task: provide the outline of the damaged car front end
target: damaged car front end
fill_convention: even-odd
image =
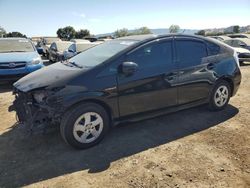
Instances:
[[[15,99],[12,106],[9,107],[9,111],[16,111],[16,114],[18,123],[23,124],[32,133],[45,132],[58,126],[53,126],[60,123],[60,119],[64,110],[62,105],[62,101],[59,97],[55,97],[55,91],[49,91],[44,88],[36,89],[28,92],[24,92],[14,88],[13,94],[15,95]]]

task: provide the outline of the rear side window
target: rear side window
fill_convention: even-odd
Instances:
[[[208,55],[211,56],[216,55],[220,53],[220,46],[211,42],[207,42]]]
[[[127,61],[131,61],[137,63],[139,68],[139,70],[157,70],[155,71],[163,70],[163,71],[172,66],[172,43],[169,39],[169,41],[157,42],[146,45],[129,54],[127,57]]]
[[[185,68],[195,66],[201,64],[202,60],[202,58],[207,56],[207,51],[206,46],[203,42],[191,40],[176,40],[176,47],[177,55],[177,59],[179,63],[179,68]]]

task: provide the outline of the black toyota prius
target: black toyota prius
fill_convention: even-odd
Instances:
[[[16,110],[18,121],[28,127],[31,131],[40,130],[45,130],[51,127],[60,126],[61,135],[67,144],[79,149],[84,149],[97,144],[102,140],[110,127],[124,121],[135,121],[204,104],[208,104],[211,110],[222,110],[228,104],[230,97],[234,96],[238,89],[241,81],[241,75],[237,55],[235,51],[227,45],[211,39],[202,37],[178,34],[160,36],[152,35],[143,35],[124,37],[109,41],[89,49],[68,60],[59,62],[32,73],[21,79],[14,84],[15,100],[9,110]]]

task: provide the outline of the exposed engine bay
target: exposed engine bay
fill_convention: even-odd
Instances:
[[[13,92],[15,99],[12,106],[9,107],[9,111],[16,111],[17,119],[18,123],[22,124],[32,133],[40,133],[40,132],[44,133],[47,131],[56,127],[55,125],[60,123],[61,116],[63,109],[60,104],[60,101],[54,97],[47,97],[49,96],[53,96],[53,94],[49,93],[45,90],[37,90],[28,92],[24,92],[20,91],[15,88]]]

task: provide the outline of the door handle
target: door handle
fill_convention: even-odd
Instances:
[[[177,78],[178,73],[176,72],[172,72],[165,75],[165,77],[166,80],[173,80],[176,76]]]
[[[207,69],[210,70],[214,69],[215,65],[214,63],[210,63],[207,65]]]

